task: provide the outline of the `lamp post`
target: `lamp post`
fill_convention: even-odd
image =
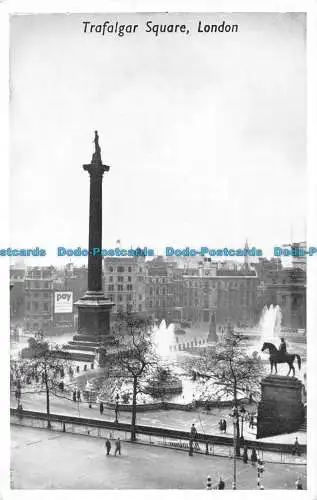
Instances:
[[[236,455],[237,441],[237,435],[238,415],[238,411],[237,407],[234,407],[231,414],[229,415],[232,417],[233,425],[233,476],[232,489],[236,491],[236,461],[237,453]]]
[[[243,425],[246,412],[246,410],[243,405],[242,405],[240,409],[241,423],[241,441],[243,445],[244,440],[243,431]]]
[[[119,394],[116,395],[115,412],[115,423],[118,423],[118,419],[119,407]]]

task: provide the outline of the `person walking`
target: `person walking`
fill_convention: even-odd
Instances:
[[[293,448],[292,453],[292,455],[295,455],[300,456],[300,454],[298,438],[296,437]]]
[[[244,445],[243,452],[243,462],[246,463],[248,462],[248,450],[247,445]]]
[[[297,490],[303,490],[303,484],[300,477],[299,476],[295,483],[295,486]]]
[[[222,427],[225,434],[226,433],[227,425],[227,423],[225,419],[223,419],[222,423]]]
[[[191,439],[195,440],[194,439],[196,438],[197,434],[197,430],[194,424],[194,422],[191,427],[190,434],[191,435]]]
[[[249,424],[249,428],[253,429],[254,421],[254,417],[252,413],[250,416]]]
[[[107,438],[106,437],[105,444],[106,452],[107,456],[109,456],[111,449],[111,443],[109,439]]]
[[[217,489],[220,490],[226,489],[225,488],[225,483],[222,478],[221,476],[220,476]]]
[[[257,458],[257,454],[255,448],[253,448],[251,454],[251,462],[254,467],[258,459]]]
[[[100,414],[102,417],[104,410],[104,405],[102,401],[100,404]]]
[[[116,456],[118,452],[121,457],[121,442],[119,437],[118,436],[115,442],[115,450],[114,455]]]

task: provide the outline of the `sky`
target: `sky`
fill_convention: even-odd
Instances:
[[[269,256],[274,246],[305,239],[306,187],[306,63],[304,14],[267,14],[182,14],[14,15],[11,19],[10,42],[10,246],[20,248],[41,247],[47,249],[48,257],[39,263],[59,263],[62,259],[55,256],[57,246],[88,248],[89,177],[81,166],[92,161],[94,131],[98,129],[103,163],[111,166],[103,181],[103,248],[113,248],[119,238],[122,248],[145,246],[161,253],[167,245],[175,247],[241,248],[246,240]],[[83,20],[102,25],[105,20],[122,24],[140,24],[137,33],[120,37],[114,34],[83,33]],[[157,23],[186,23],[190,35],[176,33],[155,35],[144,31],[147,20]],[[239,26],[239,33],[197,33],[198,20],[204,24],[233,23]]]

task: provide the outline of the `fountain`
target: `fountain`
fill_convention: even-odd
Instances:
[[[259,328],[261,335],[261,342],[275,342],[281,335],[282,312],[278,305],[274,306],[271,304],[269,308],[265,305],[262,311],[259,323]]]
[[[152,340],[155,347],[155,350],[159,358],[159,366],[155,372],[154,376],[149,380],[146,386],[145,392],[149,394],[154,398],[164,397],[165,395],[178,394],[182,392],[182,381],[171,371],[171,362],[175,361],[175,352],[171,351],[171,346],[175,343],[174,324],[171,323],[167,328],[165,320],[162,320],[158,328],[155,328],[152,333]]]
[[[152,340],[155,347],[156,352],[162,360],[168,361],[171,357],[172,353],[171,354],[170,348],[175,342],[174,328],[174,324],[172,322],[167,328],[166,322],[163,318],[158,328],[154,328],[152,334]]]

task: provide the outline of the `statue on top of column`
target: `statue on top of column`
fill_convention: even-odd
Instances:
[[[95,134],[94,141],[93,141],[95,145],[95,153],[94,151],[92,160],[95,161],[100,161],[101,163],[101,149],[99,145],[99,136],[97,131],[95,131]]]

